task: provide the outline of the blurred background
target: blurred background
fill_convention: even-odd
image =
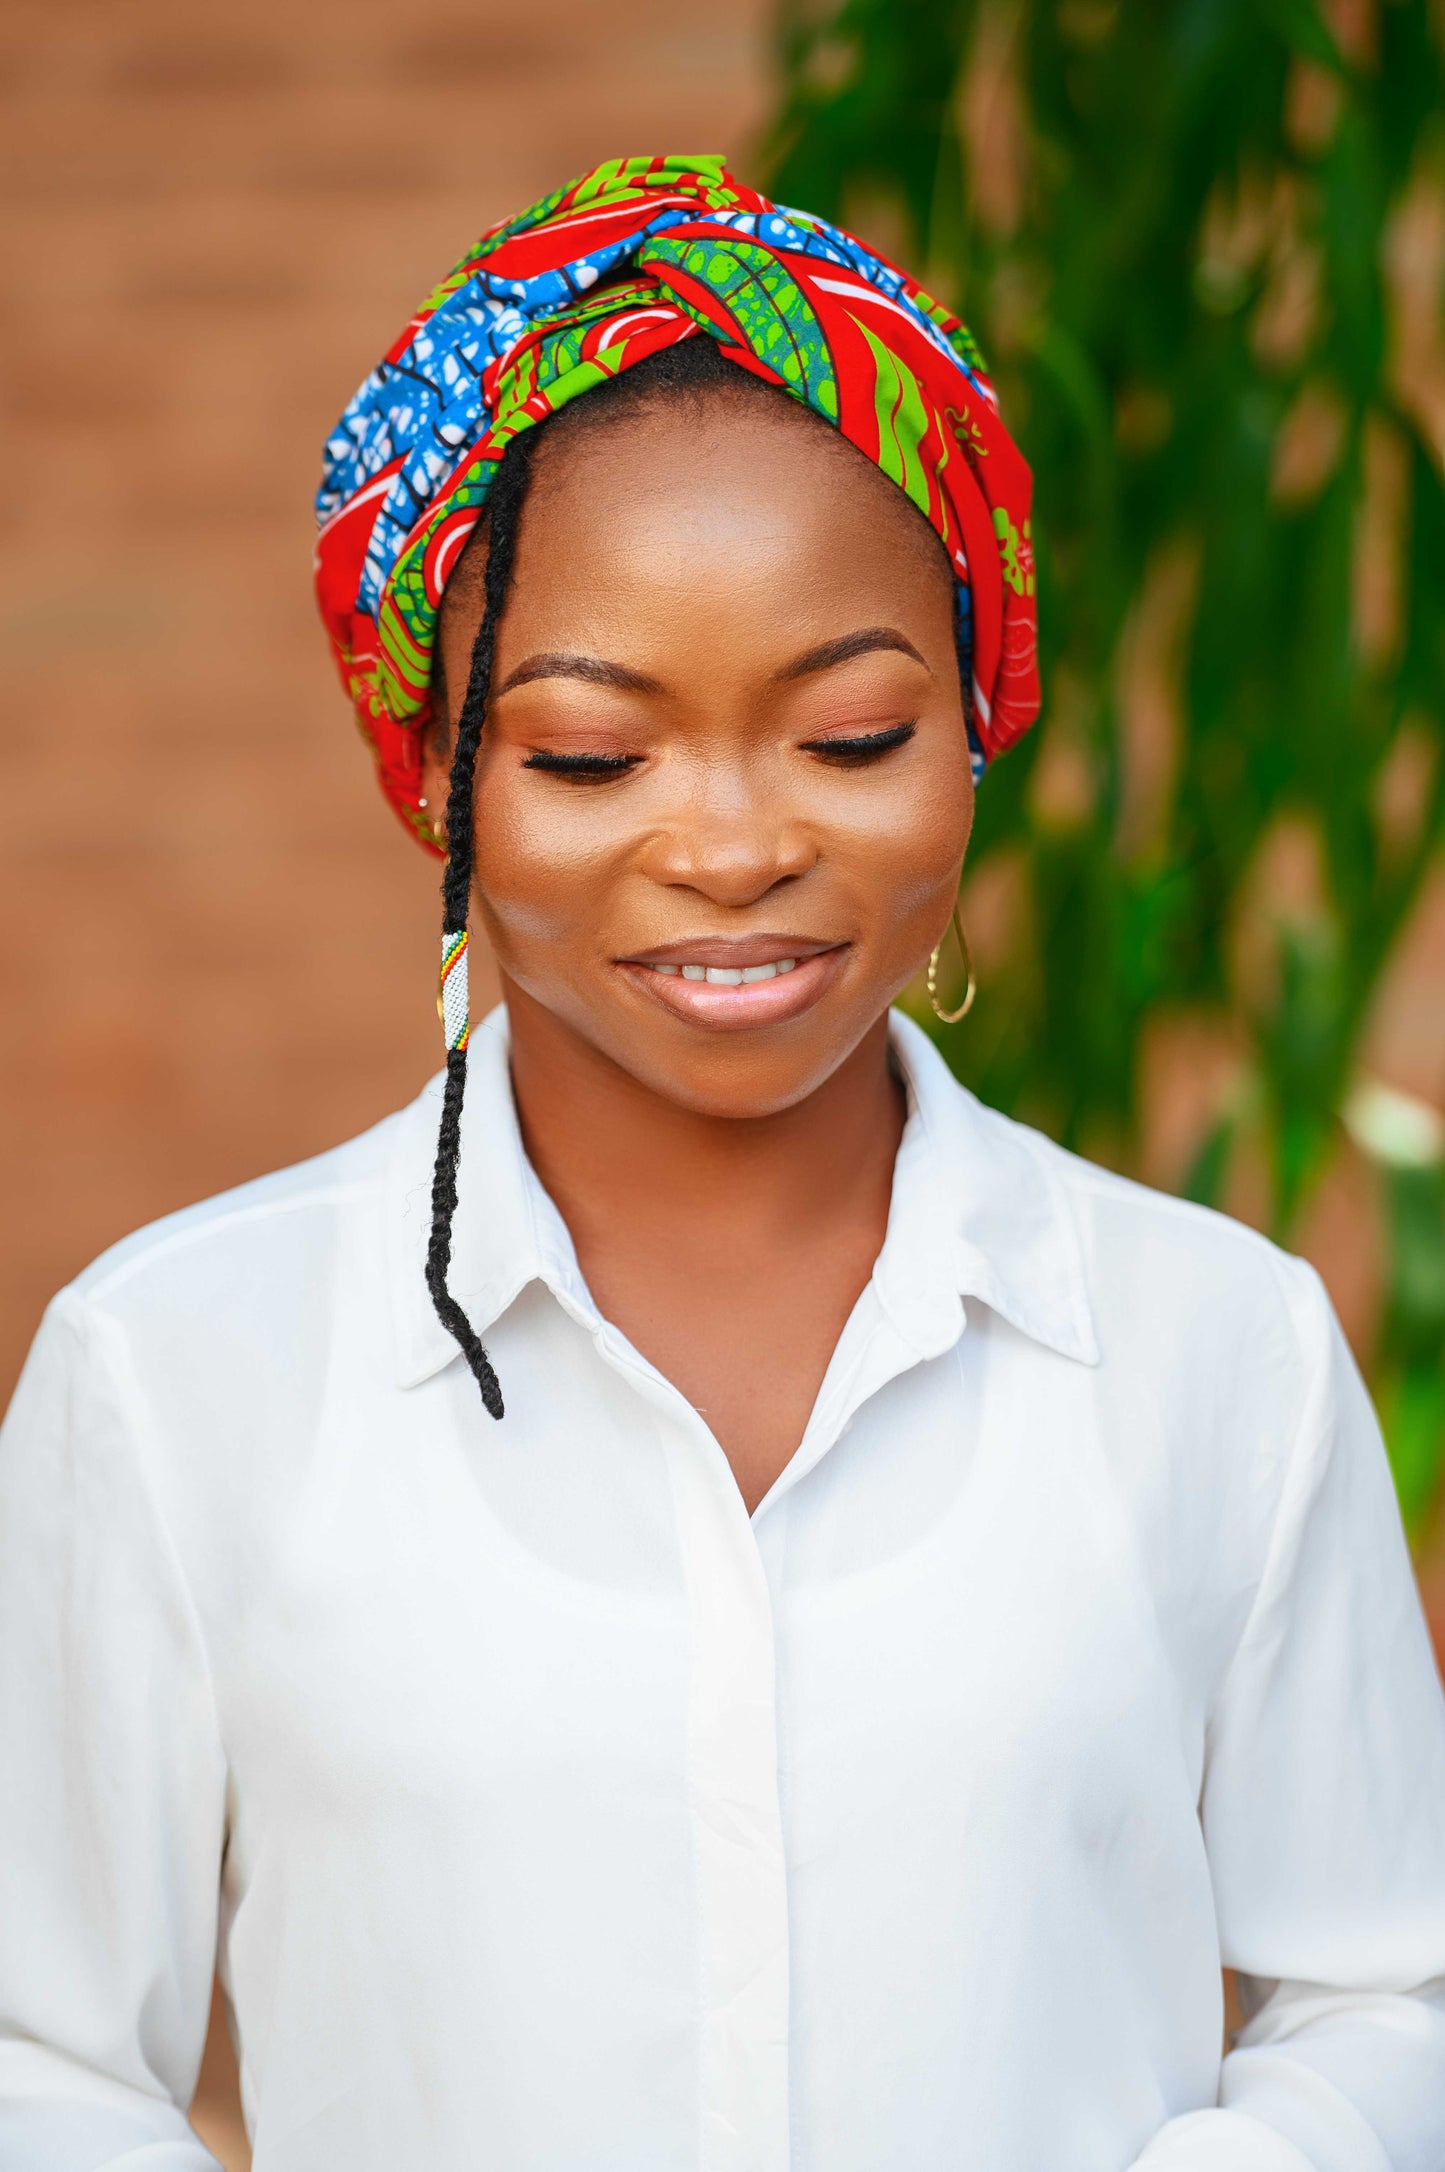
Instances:
[[[325,430],[422,294],[480,229],[603,157],[634,150],[726,150],[741,176],[853,226],[967,315],[1034,466],[1046,701],[1042,728],[988,778],[964,894],[980,1002],[940,1043],[968,1083],[1088,1154],[1241,1214],[1319,1265],[1375,1391],[1438,1642],[1445,1636],[1445,18],[1437,0],[775,0],[539,0],[522,12],[488,0],[260,0],[227,12],[164,0],[16,0],[0,25],[8,485],[0,520],[7,698],[0,745],[0,1400],[50,1293],[107,1243],[169,1209],[334,1143],[410,1097],[435,1064],[436,873],[382,806],[311,612],[309,507]],[[224,2031],[213,2029],[195,2117],[231,2172],[246,2164]]]

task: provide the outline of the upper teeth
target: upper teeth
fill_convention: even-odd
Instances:
[[[732,986],[761,982],[794,969],[798,961],[792,957],[771,963],[741,968],[709,967],[698,964],[660,964],[653,968],[658,972],[716,985]]]

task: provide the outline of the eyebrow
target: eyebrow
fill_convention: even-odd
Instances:
[[[498,695],[521,685],[546,678],[571,678],[625,692],[650,694],[664,691],[660,682],[643,673],[621,664],[590,656],[568,652],[541,652],[523,660],[507,677],[497,691]]]
[[[897,651],[912,658],[925,668],[929,669],[919,651],[899,630],[885,625],[857,631],[823,643],[801,655],[774,675],[780,681],[791,681],[829,669],[865,654],[881,651]]]
[[[569,678],[627,693],[654,694],[666,691],[659,681],[626,665],[575,652],[540,652],[520,662],[497,689],[497,696],[525,684],[548,678]],[[778,682],[789,682],[833,668],[862,655],[882,651],[903,652],[928,670],[924,658],[900,630],[881,625],[838,637],[809,649],[773,675]]]

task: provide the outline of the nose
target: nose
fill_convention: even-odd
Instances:
[[[782,884],[795,881],[817,863],[818,847],[809,827],[766,780],[722,767],[709,769],[674,816],[651,835],[645,856],[645,871],[661,885],[691,889],[711,902],[737,910],[759,902]]]

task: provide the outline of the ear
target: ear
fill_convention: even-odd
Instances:
[[[433,831],[444,831],[454,739],[454,733],[445,712],[445,687],[442,672],[434,672],[432,684],[432,712],[423,730],[422,745],[423,793],[425,812]]]

